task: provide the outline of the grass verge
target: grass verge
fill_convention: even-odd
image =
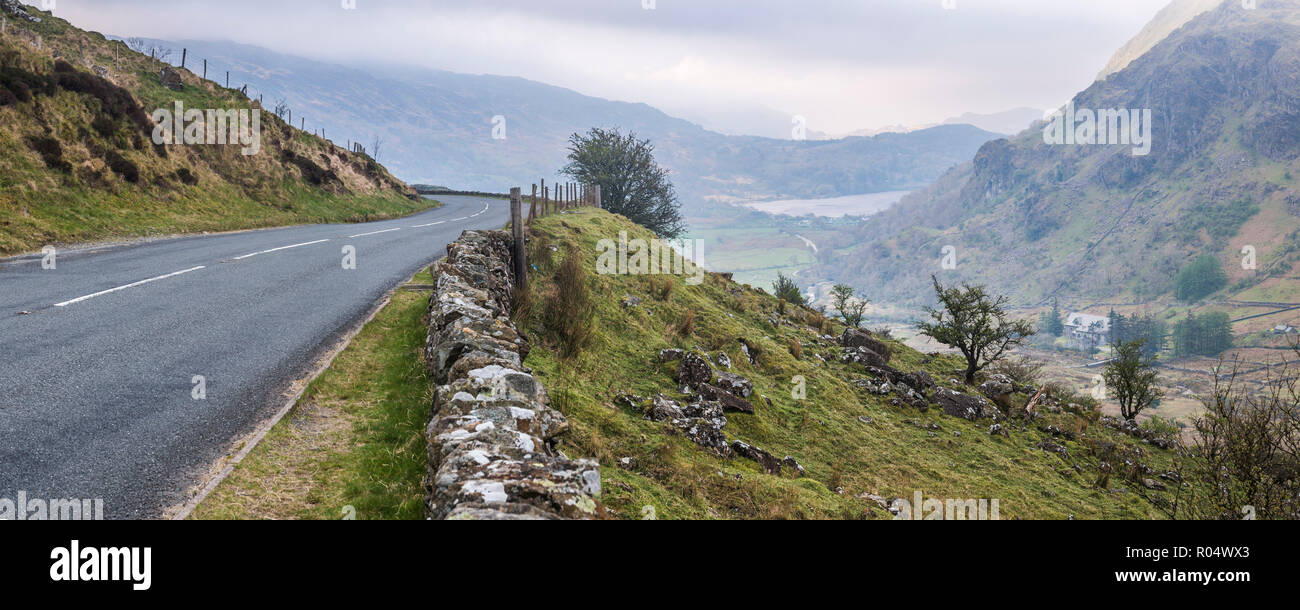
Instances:
[[[426,466],[426,448],[423,431],[428,415],[432,387],[423,362],[427,292],[400,289],[339,355],[309,386],[295,406],[191,515],[190,519],[341,519],[353,516],[359,520],[423,519],[424,514],[422,480]],[[431,284],[432,278],[427,268],[410,280],[412,284]]]

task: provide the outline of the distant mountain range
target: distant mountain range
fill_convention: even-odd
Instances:
[[[823,141],[722,135],[642,104],[611,101],[520,78],[388,66],[344,67],[228,42],[150,41],[176,50],[171,61],[178,61],[181,47],[187,50],[191,70],[207,59],[210,79],[224,81],[228,69],[232,87],[249,86],[249,94],[271,110],[282,98],[292,111],[292,122],[346,146],[348,140],[361,142],[397,175],[412,183],[440,184],[462,189],[499,190],[507,186],[554,179],[565,162],[567,137],[595,126],[622,127],[654,141],[660,162],[671,170],[683,203],[821,197],[922,188],[953,166],[970,159],[980,146],[998,135],[969,125],[945,125],[908,133]],[[379,151],[372,150],[376,136],[383,138]]]
[[[1178,274],[1200,255],[1210,254],[1218,260],[1232,281],[1219,297],[1286,302],[1300,297],[1295,261],[1300,260],[1300,90],[1300,0],[1272,0],[1249,10],[1232,0],[1198,16],[1074,98],[1076,109],[1150,111],[1152,144],[1149,155],[1134,154],[1130,145],[1061,145],[1045,142],[1044,123],[1015,137],[986,143],[972,160],[949,171],[935,183],[838,238],[840,243],[822,243],[817,278],[849,282],[877,300],[917,304],[930,297],[930,275],[985,284],[1023,304],[1039,304],[1054,297],[1085,302],[1124,300],[1132,302],[1171,298]],[[1242,263],[1248,255],[1258,267],[1246,270]],[[946,253],[956,268],[942,266]]]
[[[989,114],[967,113],[947,119],[941,123],[912,126],[895,125],[875,129],[861,130],[850,133],[849,136],[872,136],[884,133],[907,133],[940,125],[971,125],[987,131],[1003,135],[1014,135],[1029,127],[1034,122],[1042,119],[1045,114],[1044,110],[1023,107]]]

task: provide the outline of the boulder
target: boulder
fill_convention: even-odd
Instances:
[[[945,388],[939,388],[930,399],[937,405],[949,416],[958,417],[972,421],[991,417],[996,418],[996,411],[982,398],[971,396]]]
[[[744,398],[748,398],[753,392],[753,385],[751,381],[745,378],[735,374],[727,372],[718,372],[715,377],[716,380],[715,385],[732,394]]]
[[[732,451],[737,455],[755,461],[763,468],[764,472],[770,475],[779,475],[781,472],[781,461],[766,451],[748,444],[742,441],[737,440],[732,442],[731,447]]]
[[[882,367],[887,366],[888,358],[866,347],[853,347],[845,349],[841,355],[841,362],[848,363],[857,363],[869,367]]]
[[[914,389],[918,392],[924,394],[935,388],[936,384],[932,376],[926,370],[918,370],[904,375],[901,381]]]
[[[802,465],[792,456],[785,456],[782,461],[783,466],[792,470],[796,475],[796,476],[801,478],[806,475],[806,471]]]
[[[161,70],[159,76],[161,85],[172,91],[179,91],[184,88],[180,73],[170,67],[164,66]]]
[[[678,361],[682,358],[685,352],[680,349],[664,349],[659,352],[658,361],[662,363]]]
[[[1164,491],[1168,488],[1164,484],[1157,480],[1148,478],[1143,478],[1142,483],[1143,487],[1150,490]]]
[[[709,384],[705,384],[697,389],[699,396],[706,400],[716,401],[722,404],[725,411],[753,414],[754,410],[752,403],[722,388]]]
[[[711,382],[713,378],[713,371],[705,357],[693,352],[684,354],[681,358],[677,372],[676,378],[684,393],[694,393],[694,389]]]
[[[841,337],[841,345],[846,348],[865,348],[879,355],[887,363],[891,357],[890,350],[887,344],[875,338],[870,332],[861,329],[851,328],[845,330]]]
[[[1008,412],[1011,407],[1011,397],[1015,390],[1015,384],[1006,374],[994,374],[978,387],[979,392],[987,397]]]

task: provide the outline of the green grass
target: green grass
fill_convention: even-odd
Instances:
[[[559,447],[570,456],[594,457],[602,463],[603,501],[619,518],[641,519],[650,506],[657,518],[888,518],[886,513],[858,494],[909,497],[919,489],[931,498],[999,498],[1002,518],[1159,518],[1161,514],[1132,483],[1113,478],[1111,486],[1126,492],[1094,489],[1097,461],[1082,442],[1063,442],[1085,473],[1077,475],[1063,459],[1034,447],[1045,436],[1029,425],[1013,426],[1010,438],[989,436],[988,422],[972,423],[937,413],[889,406],[887,399],[864,394],[848,381],[863,372],[838,363],[838,346],[819,343],[808,324],[819,322],[808,312],[778,316],[774,298],[710,275],[702,287],[685,286],[680,277],[667,300],[656,300],[663,277],[594,275],[595,242],[629,229],[634,237],[651,237],[620,217],[591,209],[540,219],[533,224],[535,247],[576,242],[587,255],[592,292],[598,298],[593,344],[570,360],[559,359],[552,340],[541,331],[540,314],[551,286],[546,265],[534,276],[532,306],[521,319],[537,339],[526,364],[538,372],[556,407],[567,416],[573,429]],[[753,443],[779,457],[794,455],[808,471],[807,479],[768,476],[750,460],[715,458],[663,424],[647,421],[635,410],[616,405],[615,398],[623,391],[648,397],[660,393],[678,399],[672,378],[673,366],[657,364],[655,356],[663,347],[696,348],[729,354],[736,372],[754,382],[756,415],[728,414],[727,437]],[[930,359],[893,341],[894,366],[905,371],[926,368],[941,384],[974,391],[948,381],[961,363],[949,356]],[[1086,438],[1131,446],[1136,443],[1071,414],[1060,414],[1041,421],[1085,431]],[[762,355],[753,365],[740,352],[741,337],[760,348]],[[796,374],[807,379],[807,400],[796,400],[791,392]],[[687,311],[695,312],[694,332],[681,337],[677,329]],[[1143,444],[1153,468],[1169,462],[1170,456]],[[640,307],[622,308],[618,302],[625,293],[643,299]],[[803,358],[796,358],[787,345],[793,340],[803,344]],[[627,470],[618,466],[620,458],[634,457],[636,466]],[[908,421],[941,426],[934,435]],[[774,328],[767,319],[780,318],[785,322]]]
[[[357,520],[422,519],[424,515],[422,482],[427,462],[423,432],[429,414],[431,387],[422,358],[426,331],[424,321],[429,293],[398,290],[391,300],[305,392],[291,412],[273,427],[263,440],[192,514],[192,519],[340,519],[351,506]],[[411,279],[416,284],[432,283],[428,270]]]

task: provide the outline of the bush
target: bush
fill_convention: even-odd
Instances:
[[[1000,361],[994,364],[989,368],[989,372],[996,374],[1004,374],[1020,385],[1027,386],[1038,386],[1040,375],[1044,365],[1024,356],[1019,356]]]
[[[176,178],[184,184],[192,186],[197,185],[199,181],[197,176],[196,176],[187,168],[181,168],[175,171]]]
[[[140,178],[139,170],[135,163],[127,159],[115,151],[107,151],[106,158],[109,168],[128,182],[133,183],[138,183]]]
[[[153,124],[150,119],[128,91],[96,75],[74,70],[70,72],[57,72],[55,78],[59,87],[67,91],[91,95],[100,101],[105,112],[115,119],[128,119],[144,132],[151,133]]]
[[[800,306],[805,304],[804,297],[797,283],[791,278],[786,276],[782,273],[778,273],[778,278],[773,284],[773,289],[775,296],[787,303]]]
[[[555,293],[545,304],[543,324],[558,347],[561,358],[570,358],[581,353],[595,335],[595,306],[588,283],[587,271],[582,262],[582,254],[576,245],[568,244],[564,258],[553,277]]]
[[[71,166],[62,157],[62,147],[58,140],[52,137],[46,136],[31,136],[27,138],[28,146],[39,155],[48,167],[55,170],[67,172],[71,170]]]

